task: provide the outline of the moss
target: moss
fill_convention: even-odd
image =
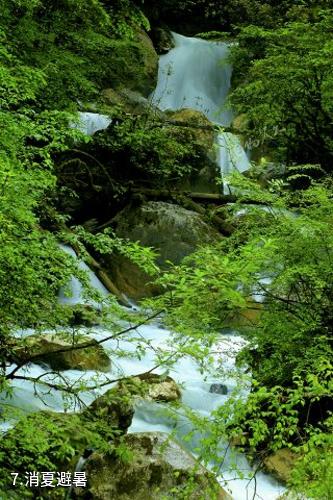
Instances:
[[[53,370],[60,371],[70,369],[108,371],[110,368],[110,359],[102,346],[95,340],[83,335],[75,335],[75,337],[65,331],[60,333],[41,333],[30,336],[20,342],[14,349],[14,358],[20,362],[25,360],[29,360],[31,356],[36,356],[35,363],[47,363]],[[76,349],[73,347],[77,347],[88,342],[94,344],[89,347]],[[56,351],[64,349],[64,352],[55,353]]]
[[[112,65],[112,79],[109,85],[114,88],[125,88],[141,92],[144,96],[148,96],[154,89],[157,83],[158,65],[158,56],[148,35],[142,30],[137,30],[133,38],[129,40],[122,40],[114,42],[114,50],[110,58],[110,65]]]
[[[0,498],[11,498],[11,489],[15,490],[12,499],[16,493],[19,498],[55,498],[60,499],[64,498],[65,492],[63,488],[47,489],[28,489],[24,484],[13,487],[10,473],[14,471],[20,474],[21,479],[25,478],[25,473],[32,471],[74,471],[77,461],[86,448],[97,447],[106,447],[107,443],[95,429],[96,427],[88,422],[83,422],[80,415],[68,414],[58,414],[44,411],[30,415],[19,420],[15,427],[6,433],[2,438],[0,444]],[[8,496],[1,496],[4,490]]]

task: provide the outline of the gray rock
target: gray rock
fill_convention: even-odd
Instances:
[[[165,114],[155,106],[153,105],[151,101],[140,93],[126,88],[118,89],[109,88],[102,91],[102,98],[105,104],[109,106],[111,114],[112,115],[114,110],[116,111],[120,108],[127,113],[134,115],[145,115],[150,119],[157,118],[160,120],[165,120],[166,118]]]
[[[158,402],[171,402],[180,401],[181,397],[181,392],[176,382],[171,377],[150,373],[144,373],[118,384],[119,392],[127,393],[135,397]]]
[[[85,467],[88,480],[86,489],[76,490],[76,498],[100,500],[159,500],[163,498],[177,498],[176,492],[185,493],[188,500],[211,500],[215,499],[226,500],[231,498],[221,487],[210,473],[191,455],[165,433],[153,432],[127,434],[122,441],[122,448],[126,445],[129,459],[122,461],[116,453],[109,455],[94,453],[88,460]]]
[[[211,385],[209,391],[210,393],[214,393],[223,395],[227,395],[228,393],[228,389],[226,385],[218,383],[215,383]]]
[[[143,246],[152,247],[158,251],[157,264],[163,268],[167,268],[167,261],[178,264],[187,256],[194,252],[201,245],[217,242],[221,239],[221,235],[212,227],[203,220],[202,216],[195,212],[170,203],[149,201],[137,207],[128,206],[115,217],[116,231],[117,236],[134,241],[139,241]],[[128,259],[118,255],[113,254],[103,257],[103,266],[118,289],[135,300],[158,293],[159,289],[149,284],[153,280]]]

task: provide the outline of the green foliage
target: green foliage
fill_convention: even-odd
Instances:
[[[102,161],[114,164],[113,170],[117,176],[119,161],[123,167],[123,174],[127,173],[127,179],[139,177],[154,180],[160,185],[164,182],[178,180],[191,173],[193,169],[204,161],[205,153],[202,148],[195,140],[194,133],[188,128],[167,125],[163,127],[163,122],[156,121],[153,116],[128,117],[124,116],[117,119],[115,125],[111,125],[107,131],[96,135],[93,145],[93,151],[97,154],[103,155]]]
[[[212,439],[218,448],[222,436],[244,435],[243,445],[252,453],[290,447],[305,454],[304,443],[312,442],[314,434],[322,432],[322,427],[332,413],[333,373],[332,326],[333,275],[332,270],[332,219],[333,203],[329,186],[313,184],[309,189],[295,193],[274,191],[274,182],[270,192],[262,192],[252,181],[234,177],[232,182],[240,191],[240,198],[261,199],[267,206],[234,205],[232,212],[243,211],[238,228],[231,238],[215,247],[203,248],[161,279],[169,291],[159,301],[159,307],[164,306],[168,312],[168,320],[171,326],[192,336],[203,336],[233,326],[238,317],[237,330],[245,336],[248,343],[237,359],[240,365],[250,367],[252,374],[252,390],[246,401],[230,398],[229,402],[216,412],[216,421],[212,425]],[[310,471],[310,458],[304,462],[303,470],[309,467],[309,475],[313,474],[313,492],[320,487],[320,476],[324,469]],[[322,435],[324,460],[328,460],[329,446]],[[261,305],[253,301],[256,296],[261,298]],[[293,212],[289,206],[298,205],[297,212]],[[332,488],[329,480],[324,488]]]
[[[82,258],[89,263],[87,247],[101,254],[116,251],[128,257],[152,275],[157,273],[152,250],[121,240],[108,231],[94,236],[80,227],[69,233],[63,230],[69,219],[54,209],[59,192],[54,167],[55,156],[76,148],[83,135],[69,127],[79,102],[95,100],[102,88],[132,82],[135,77],[145,86],[144,52],[137,38],[139,27],[150,28],[141,10],[143,4],[152,17],[162,15],[171,20],[175,6],[184,19],[200,10],[208,21],[214,18],[213,29],[235,29],[232,24],[257,24],[241,31],[234,53],[237,86],[231,99],[237,110],[248,115],[247,135],[276,150],[275,157],[295,164],[288,168],[289,184],[273,180],[265,193],[249,180],[233,180],[242,196],[267,205],[266,209],[241,204],[229,209],[234,214],[241,208],[246,213],[233,219],[237,229],[231,238],[216,246],[202,249],[159,279],[167,292],[155,305],[166,310],[168,323],[180,333],[171,351],[158,352],[158,362],[167,364],[184,355],[205,358],[201,365],[210,364],[209,347],[222,328],[237,326],[248,342],[238,359],[239,365],[252,368],[252,390],[245,403],[233,394],[227,404],[217,410],[211,423],[192,414],[196,426],[210,432],[203,442],[202,453],[207,462],[216,457],[222,436],[240,437],[242,446],[250,453],[274,451],[288,446],[301,456],[290,482],[295,491],[320,499],[332,498],[331,464],[332,356],[333,247],[331,186],[311,183],[313,178],[331,170],[332,144],[332,12],[319,12],[324,2],[260,2],[256,0],[235,0],[228,2],[166,2],[162,5],[128,0],[105,2],[95,0],[0,0],[0,241],[0,387],[9,390],[4,372],[12,350],[11,334],[16,328],[35,327],[41,330],[57,325],[73,325],[76,312],[66,311],[57,303],[57,292],[74,274],[83,282],[90,297],[97,298],[75,260],[57,247],[60,240],[76,245]],[[137,178],[169,184],[185,176],[204,161],[204,152],[188,129],[161,124],[152,119],[121,116],[107,132],[98,134],[89,145],[109,159],[83,166],[86,178],[92,176],[96,195],[100,185],[116,192],[111,174],[123,165],[126,181]],[[105,451],[112,434],[101,422],[82,421],[74,415],[51,417],[41,413],[22,419],[15,431],[9,431],[0,443],[0,490],[7,492],[9,470],[59,470],[60,464],[71,465],[74,454],[89,445]],[[116,452],[124,462],[131,457],[121,444]],[[144,347],[140,344],[133,356],[143,355]],[[253,294],[261,294],[262,306],[254,300]],[[73,178],[82,181],[78,167]],[[294,194],[289,188],[303,188]],[[190,483],[184,495],[191,493]]]
[[[333,495],[333,464],[332,460],[333,436],[332,417],[325,424],[323,431],[316,431],[301,449],[302,457],[297,463],[291,478],[291,486],[295,491],[315,499],[330,500]]]
[[[0,22],[0,123],[1,127],[0,148],[0,274],[1,278],[0,297],[1,310],[0,315],[0,386],[4,383],[3,372],[11,351],[10,333],[17,328],[33,327],[43,329],[72,322],[70,315],[56,302],[59,288],[66,285],[74,274],[86,285],[88,296],[96,298],[96,292],[89,288],[86,274],[80,270],[77,262],[58,247],[59,240],[69,240],[60,230],[68,221],[68,217],[58,214],[53,205],[57,195],[57,180],[53,171],[54,156],[71,148],[80,140],[85,141],[83,134],[68,126],[76,118],[71,112],[77,108],[76,99],[87,99],[95,95],[99,87],[111,78],[112,65],[108,59],[116,44],[129,44],[140,15],[133,12],[126,36],[120,39],[116,31],[118,21],[112,21],[108,12],[99,0],[84,0],[77,2],[66,0],[59,2],[39,1],[31,2],[2,0],[0,4],[2,16]],[[148,250],[141,261],[139,245],[124,245],[116,239],[112,245],[123,248],[124,252],[148,268],[152,259]],[[112,236],[104,234],[90,239],[78,230],[76,240],[89,241],[89,246],[110,246]]]
[[[333,48],[329,35],[332,29],[333,17],[331,11],[325,11],[315,23],[303,22],[296,22],[279,29],[269,30],[256,27],[249,27],[243,30],[238,37],[239,45],[234,48],[233,58],[238,86],[231,95],[232,103],[240,113],[245,113],[248,120],[247,136],[272,148],[274,157],[287,162],[320,164],[326,171],[330,173],[333,152],[332,135],[332,80],[331,63]]]
[[[12,489],[12,479],[11,472],[16,472],[20,474],[20,480],[24,479],[26,473],[36,471],[66,471],[75,469],[78,460],[86,448],[93,448],[103,451],[110,451],[109,440],[114,437],[114,432],[100,421],[96,426],[96,422],[82,421],[79,415],[52,414],[45,412],[41,412],[21,418],[14,430],[7,432],[5,437],[1,439],[0,448],[0,495]],[[15,487],[15,494],[24,498],[43,498],[51,492],[40,489],[30,489],[18,481]],[[58,488],[58,491],[54,491],[52,498],[64,498],[62,488]]]
[[[30,3],[2,0],[1,5],[2,14],[0,25],[1,42],[6,45],[6,52],[0,55],[6,58],[6,65],[17,63],[16,67],[2,70],[10,92],[14,85],[19,88],[25,85],[33,93],[36,78],[29,78],[29,74],[40,73],[46,84],[38,94],[39,103],[49,108],[63,109],[74,106],[76,100],[86,101],[95,97],[100,89],[109,86],[113,82],[119,60],[113,58],[125,48],[127,56],[131,56],[131,41],[138,26],[142,25],[148,29],[147,22],[139,10],[128,2],[119,2],[108,9],[98,0],[84,0],[80,1],[64,0],[55,3],[47,0]],[[130,68],[126,63],[121,69]],[[127,8],[127,16],[123,15]]]

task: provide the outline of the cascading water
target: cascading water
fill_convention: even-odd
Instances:
[[[232,113],[230,109],[222,109],[229,91],[232,69],[227,62],[228,52],[228,45],[224,43],[209,42],[196,38],[191,38],[173,33],[175,47],[166,54],[160,57],[159,67],[158,84],[156,89],[152,96],[152,102],[162,110],[170,109],[174,110],[185,108],[191,108],[203,112],[211,121],[225,126],[229,125],[232,119]]]
[[[226,62],[228,44],[205,41],[174,34],[176,47],[166,55],[161,57],[158,85],[153,97],[153,102],[162,109],[176,109],[187,107],[201,110],[216,124],[228,126],[232,119],[232,111],[222,108],[230,87],[231,67]],[[108,376],[115,379],[122,375],[133,375],[151,370],[156,364],[156,354],[163,354],[172,348],[173,334],[156,323],[140,327],[125,338],[121,337],[105,342],[104,347],[112,352],[112,364]],[[203,374],[195,362],[190,357],[181,357],[170,371],[170,375],[182,386],[182,401],[200,415],[209,417],[212,411],[225,403],[237,382],[232,376],[223,378],[208,374]],[[247,500],[251,498],[270,500],[277,499],[284,491],[272,478],[261,473],[257,474],[255,483],[248,480],[253,471],[245,456],[238,453],[232,458],[243,472],[245,478],[236,477],[230,466],[230,454],[222,451],[223,465],[221,469],[221,482],[225,480],[234,500]],[[182,438],[194,428],[181,410],[176,421],[161,413],[162,404],[141,401],[137,406],[130,432],[157,431],[172,432],[193,452],[200,442],[199,433],[187,444]],[[0,402],[29,411],[48,408],[57,411],[64,411],[65,404],[59,391],[47,391],[40,400],[31,381],[13,381],[13,396],[9,403],[4,396]],[[220,133],[217,142],[221,146],[219,157],[222,174],[226,174],[235,169],[242,171],[248,168],[248,161],[237,137],[227,133]],[[244,340],[235,334],[221,336],[220,342],[214,348],[215,364],[230,368],[234,367],[235,354],[244,344]],[[110,121],[109,117],[92,113],[82,113],[82,130],[89,135],[107,126]],[[70,284],[72,293],[70,298],[60,291],[59,301],[69,304],[85,303],[80,282],[73,278]],[[93,371],[80,372],[73,369],[62,373],[72,385],[75,381],[96,382],[97,373]],[[26,369],[21,368],[17,374],[38,377],[46,373],[49,369],[36,365],[29,365]],[[79,266],[87,271],[92,285],[106,296],[106,290],[96,277],[83,263]],[[110,331],[97,327],[90,331],[91,336],[99,340],[110,336]],[[99,391],[82,393],[81,400],[88,404],[99,395]],[[135,356],[137,342],[132,341],[138,339],[146,344],[145,355]],[[222,384],[227,388],[220,394],[211,391],[212,384]],[[30,330],[17,332],[17,336],[26,336],[35,332]],[[75,257],[75,252],[67,246],[62,248]],[[245,400],[248,388],[245,382],[242,396]],[[120,351],[129,354],[116,357]],[[113,384],[103,387],[103,393]],[[101,383],[106,375],[99,375]],[[161,373],[161,369],[156,368],[155,373]],[[6,423],[2,428],[6,429],[10,423]],[[9,372],[16,366],[7,367]]]
[[[228,43],[206,41],[196,38],[191,38],[173,33],[175,47],[160,58],[158,84],[156,89],[152,96],[152,102],[162,110],[170,109],[175,110],[183,108],[191,108],[203,112],[213,123],[223,126],[229,126],[233,118],[232,110],[225,105],[230,88],[232,69],[228,62],[229,48]],[[243,172],[249,169],[250,162],[237,136],[228,132],[219,132],[217,138],[216,143],[218,147],[217,161],[223,178],[234,171]],[[224,181],[224,190],[228,187]]]
[[[97,375],[102,383],[107,375],[111,379],[147,372],[156,366],[156,356],[172,351],[173,334],[157,323],[152,323],[140,327],[126,336],[109,340],[102,345],[112,354],[112,365],[108,374],[99,375],[94,371],[81,372],[74,370],[67,370],[61,374],[72,384],[78,381],[95,384]],[[231,375],[224,375],[222,395],[211,391],[212,384],[221,385],[221,375],[203,374],[193,359],[185,356],[179,359],[170,370],[170,374],[182,389],[182,402],[202,417],[209,417],[212,411],[224,404],[237,383]],[[223,466],[221,470],[221,481],[230,491],[234,500],[245,500],[251,498],[275,500],[284,490],[271,478],[261,473],[256,474],[256,482],[248,482],[253,470],[243,454],[223,452]],[[136,411],[129,432],[159,431],[173,433],[194,455],[202,437],[198,432],[188,443],[184,438],[194,427],[181,410],[178,413],[177,419],[170,419],[163,411],[164,405],[145,401],[137,402]],[[29,412],[44,409],[59,411],[64,411],[66,403],[58,391],[48,389],[41,399],[36,393],[34,384],[27,380],[13,382],[13,396],[9,404]],[[223,366],[225,374],[234,369],[236,353],[244,346],[244,340],[235,334],[222,336],[213,352],[216,367]],[[49,368],[32,364],[24,369],[19,369],[18,375],[25,375],[36,378],[47,373]],[[80,397],[85,404],[89,404],[100,394],[115,384],[109,384],[100,391],[84,392]],[[73,279],[71,285],[75,303],[84,303],[81,285]],[[88,329],[91,337],[100,340],[110,336],[110,331],[99,327]],[[87,269],[90,280],[104,296],[104,288],[92,271]],[[144,355],[136,356],[137,339],[143,342],[146,347]],[[236,464],[245,476],[241,479],[236,477],[230,464]],[[243,393],[239,395],[245,399],[249,389],[245,378]],[[33,329],[16,333],[20,337],[33,334]],[[64,245],[64,250],[75,256],[75,251]],[[163,373],[163,368],[156,368],[154,373]],[[78,408],[67,406],[67,412]],[[117,353],[127,352],[126,357],[122,354],[117,357]],[[81,328],[79,333],[85,333],[87,329]],[[8,367],[8,372],[14,369],[15,365]],[[9,403],[5,397],[0,402]],[[9,428],[7,422],[2,430]],[[79,265],[87,270],[84,264]],[[50,381],[55,382],[53,375]],[[253,496],[255,491],[257,496]]]
[[[87,303],[87,301],[82,298],[83,287],[78,278],[72,277],[69,286],[70,294],[66,294],[65,290],[61,289],[59,293],[59,302],[63,304],[73,305],[78,304]],[[79,264],[80,269],[81,269],[88,273],[89,280],[91,286],[97,290],[102,296],[108,296],[108,291],[96,276],[92,273],[90,269],[84,262],[80,261]],[[67,253],[76,259],[76,254],[72,248],[66,245],[61,244],[60,247]],[[99,304],[89,301],[89,304],[99,308]]]
[[[106,129],[110,124],[112,120],[109,116],[97,113],[91,112],[79,112],[79,121],[72,126],[89,136],[91,136],[97,131]]]

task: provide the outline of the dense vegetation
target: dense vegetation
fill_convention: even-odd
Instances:
[[[253,0],[162,2],[119,0],[115,2],[92,0],[0,0],[0,222],[0,389],[9,392],[16,373],[6,371],[13,358],[12,332],[19,328],[45,329],[73,324],[75,312],[58,304],[57,292],[74,275],[80,277],[91,296],[96,297],[78,263],[59,248],[59,241],[71,242],[88,262],[94,256],[117,250],[152,274],[157,273],[153,251],[115,237],[112,231],[100,232],[96,230],[127,203],[132,182],[161,189],[179,182],[197,170],[204,159],[203,149],[192,130],[163,127],[149,109],[135,117],[119,105],[108,107],[100,92],[106,88],[118,89],[122,87],[148,95],[155,79],[146,73],[146,49],[140,38],[145,30],[166,26],[191,34],[212,30],[231,33],[237,41],[231,56],[235,67],[231,102],[243,120],[242,133],[247,141],[257,144],[255,156],[261,159],[246,178],[234,177],[233,184],[239,188],[238,202],[233,207],[213,208],[208,217],[224,219],[233,227],[232,235],[216,245],[207,246],[163,274],[157,280],[166,292],[149,303],[149,307],[165,313],[165,321],[189,340],[182,352],[202,357],[206,347],[224,329],[235,325],[249,342],[238,358],[239,366],[251,367],[252,388],[246,404],[235,395],[217,411],[210,422],[193,417],[196,427],[211,431],[202,444],[202,456],[208,462],[217,457],[221,437],[240,437],[240,447],[255,459],[287,447],[299,458],[289,483],[295,492],[320,500],[333,498],[332,441],[333,306],[332,167],[333,80],[332,59],[333,4],[329,1],[264,2]],[[44,435],[31,442],[31,423],[28,417],[22,425],[22,444],[12,435],[13,450],[0,449],[0,464],[14,466],[17,449],[24,446],[23,466],[37,451],[47,453],[54,447],[51,464],[45,458],[37,466],[53,466],[61,454],[71,456],[72,450],[62,446],[56,427],[48,434],[50,442],[40,450]],[[96,109],[117,118],[107,131],[90,139],[70,125],[78,121],[77,111]],[[89,423],[85,438],[103,449],[107,444]],[[96,219],[84,228],[73,225]],[[254,293],[261,295],[260,306],[253,298]],[[268,164],[275,166],[266,178]],[[40,416],[42,427],[50,425]],[[0,478],[0,491],[6,479]]]

